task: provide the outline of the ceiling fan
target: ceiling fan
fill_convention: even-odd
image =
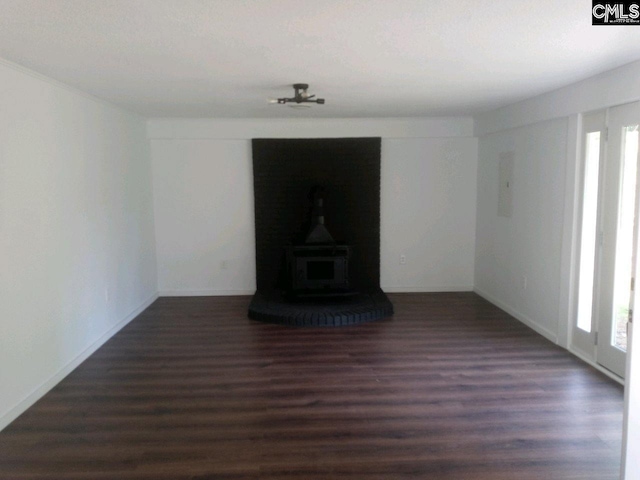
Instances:
[[[294,92],[294,96],[289,98],[285,97],[284,98],[272,99],[268,103],[279,104],[295,103],[296,105],[291,106],[304,106],[300,104],[310,103],[323,104],[325,103],[325,99],[319,98],[313,98],[317,95],[309,95],[308,91],[309,85],[304,83],[297,83],[293,84]],[[303,105],[306,106],[311,106],[309,105]]]

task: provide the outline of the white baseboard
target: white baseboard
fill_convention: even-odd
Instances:
[[[587,356],[577,349],[571,347],[567,350],[574,355],[600,372],[624,386],[624,379],[610,371],[588,358]]]
[[[106,332],[77,356],[63,367],[56,373],[43,383],[24,399],[0,417],[0,431],[6,427],[61,381],[119,331],[149,306],[158,298],[158,294],[154,293],[139,306]]]
[[[506,312],[518,320],[557,345],[557,334],[551,331],[547,328],[539,324],[533,320],[517,311],[509,305],[499,300],[491,295],[476,287],[472,290],[477,294]]]
[[[200,296],[237,296],[252,295],[257,291],[254,289],[235,289],[227,290],[210,289],[206,290],[162,290],[157,294],[161,297],[177,297]]]
[[[217,289],[208,289],[198,290],[181,289],[177,290],[160,290],[158,294],[160,297],[217,296],[236,296],[253,295],[256,289],[231,289],[227,290]],[[382,285],[382,290],[387,293],[424,293],[447,292],[470,292],[474,290],[472,285],[436,286],[386,286]]]
[[[497,306],[537,332],[544,336],[554,343],[558,344],[557,337],[555,334],[526,316],[521,314],[508,305],[489,294],[476,287],[473,291],[491,303]],[[585,354],[574,348],[570,347],[567,350],[578,358],[597,370],[622,385],[624,385],[625,380],[590,359]]]
[[[469,285],[443,286],[388,286],[382,285],[381,288],[385,293],[426,293],[449,292],[469,292],[473,291],[473,286]]]

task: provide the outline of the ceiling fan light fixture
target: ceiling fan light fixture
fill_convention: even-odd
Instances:
[[[293,84],[294,92],[294,97],[288,97],[278,98],[275,102],[271,101],[268,103],[275,103],[282,104],[293,103],[298,105],[296,106],[304,106],[300,104],[316,103],[317,104],[325,104],[325,99],[315,98],[314,99],[315,95],[310,95],[308,92],[309,85],[304,83],[297,83]],[[305,107],[309,107],[311,105],[304,105]]]

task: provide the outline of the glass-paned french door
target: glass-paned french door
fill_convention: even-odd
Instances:
[[[572,338],[573,345],[592,354],[596,361],[619,376],[624,377],[627,331],[627,323],[633,314],[633,292],[635,288],[634,272],[637,259],[639,196],[640,184],[638,180],[640,101],[583,116],[581,178],[580,192],[581,202],[579,242],[578,278],[576,318]]]

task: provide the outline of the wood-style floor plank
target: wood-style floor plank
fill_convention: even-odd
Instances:
[[[263,324],[245,318],[250,297],[160,298],[4,431],[0,433],[0,479],[225,479],[312,480],[345,479],[601,480],[618,479],[622,414],[622,387],[472,293],[390,294],[396,310],[394,318],[352,327],[309,329]]]

